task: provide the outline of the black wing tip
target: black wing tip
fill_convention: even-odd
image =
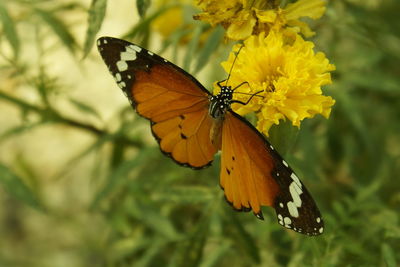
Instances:
[[[258,219],[263,220],[264,220],[264,217],[262,212],[260,210],[258,213],[254,213],[254,214]]]

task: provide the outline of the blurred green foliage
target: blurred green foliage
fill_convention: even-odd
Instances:
[[[93,45],[106,16],[106,8],[116,4],[112,1],[93,0],[89,7],[77,1],[1,0],[0,5],[0,228],[0,266],[253,266],[398,266],[400,262],[400,182],[398,176],[400,169],[400,28],[398,17],[400,2],[396,0],[362,0],[329,1],[325,16],[312,26],[318,34],[313,38],[318,50],[324,51],[337,68],[333,75],[334,84],[325,88],[326,94],[333,96],[336,102],[329,121],[320,117],[305,121],[297,135],[297,141],[285,156],[312,193],[325,219],[326,228],[323,236],[312,238],[287,231],[277,224],[272,209],[264,209],[266,221],[259,221],[251,213],[236,213],[226,204],[218,184],[219,157],[209,169],[195,171],[180,167],[161,154],[154,141],[149,141],[146,121],[138,117],[128,106],[114,111],[111,118],[105,119],[99,111],[106,108],[69,95],[68,81],[61,75],[54,75],[51,71],[55,64],[66,64],[51,53],[65,49],[75,61],[75,69],[85,69],[84,62],[103,64]],[[225,77],[218,63],[225,59],[232,44],[222,42],[223,28],[212,28],[190,18],[193,7],[183,6],[185,13],[184,26],[155,46],[158,53],[172,52],[172,60],[194,74],[202,73],[208,85]],[[152,1],[136,1],[141,18],[136,24],[131,17],[120,16],[121,23],[132,25],[121,37],[152,49],[155,34],[151,22],[178,3],[156,7]],[[74,153],[49,175],[48,166],[38,167],[35,161],[44,151],[59,149],[50,142],[54,128],[83,135]],[[24,150],[24,142],[34,143],[49,140],[48,145],[29,153]],[[97,74],[112,79],[105,69]],[[84,23],[87,33],[75,29]],[[128,6],[132,15],[136,12],[134,4]],[[69,104],[69,109],[59,104],[61,99]],[[93,80],[93,87],[100,91],[109,89],[96,86]],[[120,94],[116,89],[106,94]]]

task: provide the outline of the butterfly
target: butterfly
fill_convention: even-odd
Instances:
[[[270,206],[275,209],[279,224],[300,233],[310,235],[320,235],[324,229],[324,224],[319,210],[310,194],[298,177],[261,133],[250,123],[231,109],[230,104],[240,102],[233,99],[234,87],[217,83],[221,90],[219,94],[213,95],[192,76],[176,65],[148,50],[126,41],[110,37],[102,37],[97,40],[98,49],[111,74],[138,114],[150,121],[152,133],[157,141],[162,152],[180,165],[200,169],[210,165],[216,153],[221,149],[220,185],[224,191],[225,198],[236,211],[253,211],[257,218],[264,219],[260,206]]]

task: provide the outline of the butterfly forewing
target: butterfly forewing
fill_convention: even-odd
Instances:
[[[222,149],[220,179],[221,186],[224,188],[226,199],[237,210],[253,210],[257,217],[262,218],[261,206],[273,206],[276,212],[279,224],[300,233],[311,235],[317,235],[323,233],[323,222],[319,211],[312,197],[293,171],[268,142],[254,127],[239,115],[231,111],[226,114],[222,130]]]
[[[182,165],[197,168],[201,168],[210,164],[218,148],[210,142],[210,132],[214,122],[208,115],[209,98],[210,94],[200,83],[185,71],[157,55],[141,47],[119,39],[108,37],[103,37],[98,40],[98,48],[105,62],[118,85],[125,93],[133,106],[140,115],[151,121],[152,132],[158,141],[163,152]]]

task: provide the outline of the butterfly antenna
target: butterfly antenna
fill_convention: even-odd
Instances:
[[[233,62],[228,75],[227,79],[224,81],[226,81],[225,86],[227,86],[229,79],[231,75],[231,73],[235,64],[236,60],[237,59],[239,54],[241,50],[244,46],[244,44],[242,43],[240,48],[239,49]],[[251,3],[250,9],[252,8],[255,2],[255,0],[253,0],[252,5]]]
[[[236,61],[241,50],[244,46],[243,42],[239,49],[233,62],[229,72],[228,76],[226,80],[225,86],[227,86],[232,71]]]

